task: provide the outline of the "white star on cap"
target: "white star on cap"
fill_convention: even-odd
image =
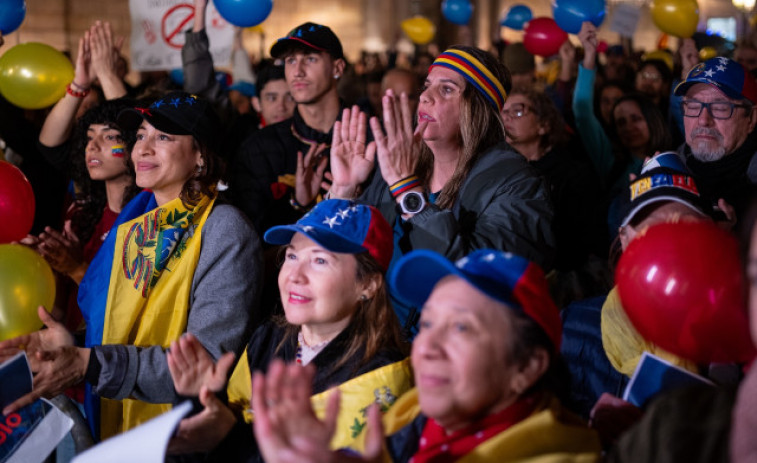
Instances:
[[[351,212],[349,208],[345,209],[341,209],[337,212],[337,216],[338,216],[343,219],[347,218],[348,217],[350,212]]]
[[[714,73],[714,71],[710,69],[708,69],[703,73],[707,76],[705,77],[712,77]]]
[[[494,261],[496,257],[494,253],[489,253],[482,258],[483,261],[488,262],[492,262]]]
[[[313,227],[308,225],[302,227],[302,230],[307,233],[313,230]]]
[[[469,259],[468,257],[463,257],[456,262],[456,267],[461,268],[465,266],[468,263]]]
[[[718,57],[719,61],[723,64],[727,64],[728,60],[727,58],[723,57]]]
[[[338,220],[338,216],[336,214],[335,216],[330,218],[326,217],[323,223],[328,225],[330,227],[328,228],[333,228],[334,225],[339,225],[341,224],[336,221]]]
[[[716,67],[717,71],[725,71],[726,69],[726,67],[725,66],[721,64]]]

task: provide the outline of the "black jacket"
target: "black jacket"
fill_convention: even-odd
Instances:
[[[244,212],[253,223],[261,236],[271,226],[295,223],[304,213],[296,210],[289,203],[293,189],[281,181],[280,177],[288,174],[295,176],[298,152],[305,154],[313,143],[325,143],[330,145],[332,132],[324,133],[307,126],[296,109],[293,118],[268,126],[251,134],[241,145],[232,166],[230,174],[230,192],[234,204]],[[322,154],[329,157],[329,148]]]
[[[552,227],[553,209],[546,184],[522,156],[503,143],[495,146],[480,155],[461,187],[457,201],[451,209],[442,209],[432,204],[403,224],[404,236],[400,243],[400,249],[403,254],[415,249],[429,249],[440,253],[453,260],[460,258],[477,249],[490,248],[514,253],[533,261],[546,270],[552,266],[555,243]],[[398,207],[380,173],[377,169],[371,182],[361,197],[361,201],[376,206],[390,224],[394,224],[398,213]]]

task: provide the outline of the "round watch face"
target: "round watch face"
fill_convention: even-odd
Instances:
[[[407,194],[402,201],[405,209],[409,212],[415,212],[419,210],[422,206],[422,199],[421,195],[417,193],[412,192]]]

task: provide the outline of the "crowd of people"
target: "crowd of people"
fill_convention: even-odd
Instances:
[[[754,282],[757,152],[757,51],[749,42],[739,43],[733,58],[722,56],[699,62],[695,41],[687,39],[667,55],[638,56],[618,45],[599,56],[596,26],[586,21],[578,34],[580,50],[567,41],[559,51],[560,73],[552,83],[537,77],[533,57],[517,42],[495,52],[458,44],[436,54],[418,51],[416,67],[393,54],[349,64],[338,36],[327,26],[306,21],[272,44],[271,59],[252,64],[236,36],[233,86],[217,80],[205,26],[206,0],[194,0],[196,14],[182,50],[183,83],[178,87],[167,74],[147,76],[137,88],[128,84],[120,44],[107,22],[95,22],[79,41],[74,76],[63,98],[43,114],[26,114],[0,98],[0,138],[32,182],[39,206],[33,232],[18,244],[36,249],[56,272],[56,305],[38,310],[45,329],[0,343],[0,360],[25,349],[34,373],[34,390],[2,410],[5,415],[40,398],[65,394],[80,405],[96,441],[123,433],[189,399],[195,404],[169,443],[169,461],[395,461],[400,462],[505,461],[754,461],[754,370],[743,364],[703,364],[667,351],[638,333],[625,311],[612,275],[619,256],[650,227],[669,222],[712,222],[736,235],[741,230],[750,289]],[[644,410],[620,399],[644,351],[716,382],[717,388],[672,393]],[[757,324],[754,291],[748,303]],[[718,407],[685,407],[710,401]]]

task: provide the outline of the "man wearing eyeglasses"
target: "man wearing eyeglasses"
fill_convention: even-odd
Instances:
[[[737,214],[744,210],[750,189],[757,183],[757,135],[753,132],[757,121],[757,83],[748,71],[738,63],[725,57],[716,57],[694,66],[683,81],[675,89],[675,95],[683,97],[681,102],[686,142],[679,149],[679,154],[695,177],[703,195],[714,198],[722,198],[736,209]]]

